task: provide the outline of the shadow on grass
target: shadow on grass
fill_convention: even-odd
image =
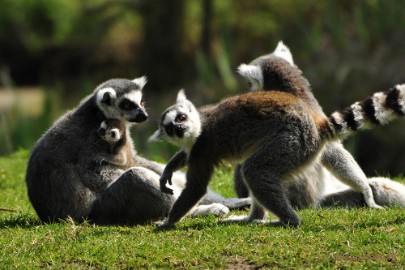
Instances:
[[[1,218],[0,219],[0,229],[13,228],[17,228],[15,227],[22,228],[29,228],[43,224],[45,224],[38,219],[38,218],[32,215],[28,214],[10,214],[9,217]]]
[[[153,231],[156,233],[171,231],[187,231],[192,230],[201,231],[221,227],[228,227],[236,225],[236,226],[251,227],[267,227],[271,228],[284,227],[289,227],[287,226],[279,226],[278,224],[270,222],[262,223],[256,222],[258,223],[254,223],[240,222],[242,223],[234,222],[225,222],[221,219],[217,217],[204,217],[199,220],[195,220],[195,219],[187,221],[181,221],[177,223],[172,227],[162,229],[157,227],[157,223],[155,223]]]
[[[304,216],[301,220],[302,222],[300,226],[289,226],[283,225],[276,221],[266,220],[266,222],[255,222],[251,223],[247,222],[229,221],[214,217],[209,217],[205,220],[182,221],[178,223],[172,228],[160,230],[155,227],[154,232],[175,231],[183,231],[194,230],[199,231],[207,229],[211,229],[217,227],[238,226],[246,228],[250,227],[255,228],[281,229],[292,230],[296,229],[311,232],[336,231],[346,231],[350,229],[382,228],[392,226],[401,225],[405,225],[405,216],[388,216],[384,215],[380,217],[377,211],[376,215],[371,217],[367,215],[368,211],[365,209],[364,216],[360,213],[356,214],[362,217],[360,218],[356,218],[349,214],[344,218],[338,213],[330,212],[334,215],[327,215],[326,217],[316,211],[311,216]]]

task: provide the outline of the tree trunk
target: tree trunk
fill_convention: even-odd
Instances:
[[[144,39],[141,47],[140,66],[141,71],[149,78],[148,87],[152,91],[159,92],[179,86],[183,84],[193,66],[186,54],[183,47],[184,33],[184,0],[156,1],[144,1],[141,6],[140,11],[143,17],[143,29]]]

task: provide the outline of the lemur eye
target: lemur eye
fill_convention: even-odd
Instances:
[[[145,102],[143,98],[140,103],[140,104],[143,108],[145,106]]]
[[[120,106],[119,104],[120,109],[127,111],[129,111],[135,109],[137,107],[135,103],[128,99],[123,99],[120,104]]]
[[[183,122],[187,120],[187,115],[185,114],[179,114],[178,116],[177,114],[175,121],[178,122]]]

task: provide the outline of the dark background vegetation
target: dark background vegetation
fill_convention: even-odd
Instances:
[[[290,47],[297,64],[311,83],[315,94],[327,113],[340,109],[376,91],[384,90],[397,83],[405,82],[405,0],[373,0],[355,1],[349,0],[315,1],[298,0],[294,1],[276,0],[260,1],[168,0],[0,0],[0,77],[1,91],[10,91],[17,96],[21,87],[39,87],[46,92],[44,106],[39,115],[25,115],[18,109],[0,108],[0,156],[22,148],[30,148],[47,127],[68,108],[72,108],[101,82],[114,77],[131,78],[147,75],[149,80],[144,92],[151,118],[148,123],[135,127],[133,131],[138,151],[149,157],[167,159],[174,149],[162,143],[147,145],[146,140],[156,126],[158,116],[163,109],[174,102],[177,90],[184,87],[189,98],[198,105],[217,101],[224,96],[246,91],[245,83],[235,72],[238,65],[273,50],[280,39]],[[405,120],[399,120],[386,127],[356,135],[345,143],[368,175],[383,174],[397,175],[405,172]]]

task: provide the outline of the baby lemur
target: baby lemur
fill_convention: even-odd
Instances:
[[[131,167],[136,166],[133,158],[132,158],[135,154],[133,148],[127,147],[123,147],[125,146],[128,134],[125,125],[122,121],[115,119],[107,119],[100,123],[100,127],[97,131],[98,136],[107,143],[107,148],[105,153],[97,155],[95,158],[95,162],[100,163],[104,162],[108,163],[113,164],[124,169]]]
[[[303,173],[320,160],[329,165],[331,170],[338,174],[342,172],[341,156],[331,153],[331,149],[342,151],[326,143],[346,136],[355,131],[386,123],[394,118],[405,114],[405,85],[398,85],[383,93],[376,93],[371,97],[361,102],[357,102],[347,109],[326,117],[314,98],[309,95],[306,99],[285,91],[260,91],[243,94],[225,99],[218,104],[200,112],[200,117],[192,120],[196,122],[201,121],[201,128],[189,130],[185,124],[189,115],[199,114],[192,103],[187,100],[181,90],[177,99],[177,104],[166,110],[161,119],[159,130],[154,134],[152,138],[167,137],[174,143],[178,142],[174,137],[187,138],[180,141],[180,146],[185,150],[176,156],[188,156],[187,185],[172,209],[167,220],[159,228],[167,228],[173,226],[203,196],[215,166],[222,160],[230,160],[243,161],[242,174],[253,201],[249,217],[242,220],[249,222],[257,219],[262,220],[265,216],[265,210],[269,210],[279,217],[280,221],[273,224],[299,226],[300,219],[286,198],[285,185],[297,175]],[[366,180],[357,182],[351,178],[348,178],[357,189],[362,191],[367,205],[374,208],[382,208],[374,202],[371,189]],[[161,179],[161,187],[166,184],[165,179]]]

